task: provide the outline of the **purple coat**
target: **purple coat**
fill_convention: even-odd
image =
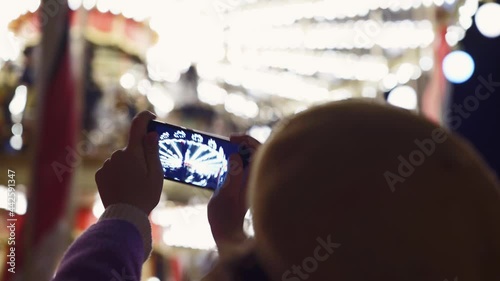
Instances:
[[[144,258],[144,247],[140,232],[133,224],[127,221],[118,219],[109,219],[100,221],[91,227],[86,231],[73,243],[65,254],[58,269],[53,281],[130,281],[141,280],[141,271]]]

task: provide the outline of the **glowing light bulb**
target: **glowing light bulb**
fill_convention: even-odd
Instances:
[[[390,73],[382,80],[382,84],[383,86],[386,90],[390,90],[397,86],[398,80],[396,75],[391,73]]]
[[[476,24],[478,29],[484,37],[493,38],[500,36],[500,24],[497,22],[500,17],[500,5],[496,3],[486,3],[479,8],[476,13],[475,18]]]
[[[83,0],[83,6],[86,10],[90,10],[94,8],[97,3],[97,0]]]
[[[68,4],[70,9],[72,10],[76,10],[80,8],[82,4],[82,0],[68,0]]]
[[[433,67],[434,62],[432,58],[427,56],[423,57],[422,57],[419,62],[420,68],[424,71],[428,71],[432,69]]]
[[[9,143],[11,147],[15,150],[21,150],[21,149],[23,145],[23,141],[22,137],[18,135],[15,135],[11,137]]]
[[[257,140],[262,143],[266,141],[269,137],[272,131],[272,130],[270,127],[266,126],[254,126],[248,131],[249,135],[256,139]]]
[[[23,131],[23,127],[22,124],[18,123],[17,123],[12,126],[11,130],[14,136],[15,135],[21,136]]]
[[[23,85],[21,85],[16,88],[14,96],[12,100],[9,105],[9,111],[10,111],[12,115],[16,115],[21,114],[24,110],[26,105],[27,99],[27,87]]]
[[[389,93],[389,95],[387,101],[391,104],[395,106],[396,106],[410,110],[413,110],[417,108],[417,95],[415,91],[412,87],[408,86],[399,86],[395,88]]]
[[[120,84],[123,88],[128,89],[130,89],[135,85],[136,81],[135,77],[130,73],[125,73],[120,79]]]
[[[474,72],[475,68],[475,64],[473,59],[468,53],[461,51],[453,51],[444,58],[442,66],[444,75],[450,82],[458,84],[463,83],[470,79]]]

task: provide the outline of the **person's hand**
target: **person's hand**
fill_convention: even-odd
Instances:
[[[244,218],[248,210],[247,199],[248,176],[250,165],[245,168],[243,166],[243,160],[239,154],[232,154],[229,159],[228,175],[222,187],[215,192],[208,205],[208,218],[214,239],[219,249],[225,242],[240,242],[246,239],[243,229]],[[251,157],[260,145],[258,141],[248,136],[231,136],[231,142],[238,144],[243,147],[241,154],[248,157],[251,162]]]
[[[132,121],[128,143],[126,149],[115,151],[111,156],[96,173],[95,178],[102,202],[105,207],[114,204],[122,203],[131,205],[142,210],[148,215],[158,203],[161,195],[163,183],[163,172],[159,158],[158,141],[158,137],[156,132],[147,133],[147,126],[150,120],[157,118],[152,112],[145,111],[138,114]]]

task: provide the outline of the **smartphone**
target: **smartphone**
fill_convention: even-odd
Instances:
[[[207,133],[200,132],[190,129],[156,121],[151,121],[148,125],[148,132],[155,131],[159,137],[159,151],[160,159],[164,174],[164,178],[170,180],[210,190],[215,190],[224,183],[228,173],[229,165],[228,161],[231,154],[238,153],[242,150],[239,145],[232,143],[226,138],[211,135]]]

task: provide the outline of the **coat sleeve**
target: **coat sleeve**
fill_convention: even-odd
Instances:
[[[151,229],[147,215],[128,205],[121,204],[108,207],[98,222],[85,231],[70,247],[65,254],[60,264],[53,281],[81,281],[85,280],[108,281],[131,281],[140,280],[143,262],[148,258],[151,251]]]

